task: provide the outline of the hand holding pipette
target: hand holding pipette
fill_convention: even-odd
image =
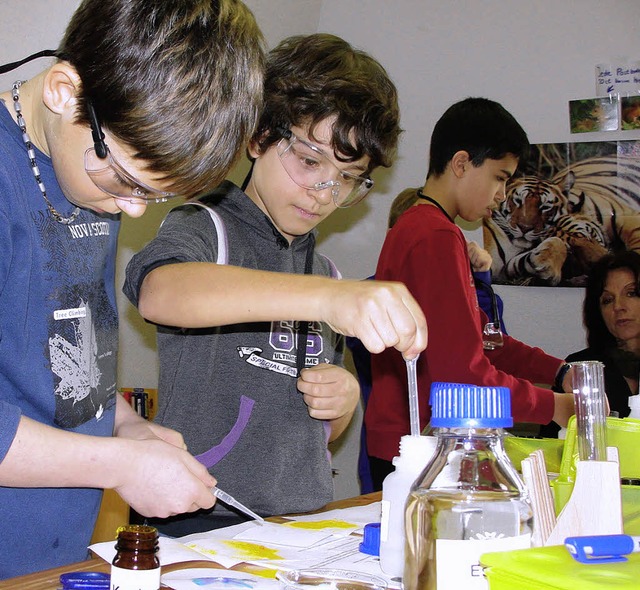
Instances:
[[[265,524],[265,520],[260,516],[238,501],[234,497],[220,489],[218,486],[211,489],[214,496],[224,503],[231,507],[236,508],[248,516],[256,520],[261,525]]]

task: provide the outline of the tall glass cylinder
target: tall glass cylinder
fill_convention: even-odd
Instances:
[[[603,372],[604,364],[598,361],[571,362],[572,370],[572,385],[575,398],[577,437],[579,459],[583,461],[587,460],[606,461],[606,403]]]

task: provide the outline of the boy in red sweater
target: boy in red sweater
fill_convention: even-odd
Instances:
[[[574,411],[573,397],[537,387],[533,383],[554,384],[567,393],[571,391],[571,375],[563,361],[505,335],[503,346],[491,351],[483,349],[482,331],[488,320],[478,305],[465,237],[454,221],[457,216],[472,223],[491,214],[492,209],[505,199],[505,186],[529,146],[526,133],[513,117],[498,103],[484,98],[468,98],[451,106],[436,124],[431,140],[429,168],[425,185],[419,192],[417,202],[402,215],[387,235],[378,262],[375,279],[404,282],[423,309],[429,325],[429,345],[418,361],[418,381],[421,429],[427,425],[430,417],[429,394],[432,381],[444,381],[509,387],[511,391],[514,420],[546,424],[552,420],[564,426]],[[375,488],[381,489],[382,480],[393,468],[391,460],[398,453],[400,437],[410,432],[406,366],[402,355],[393,349],[372,357],[373,386],[365,415],[368,454]]]

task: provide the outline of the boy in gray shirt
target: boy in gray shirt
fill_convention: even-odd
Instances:
[[[354,205],[364,198],[374,184],[369,175],[375,167],[391,165],[400,131],[396,89],[380,63],[336,36],[319,34],[287,38],[269,54],[265,84],[265,108],[248,150],[254,164],[243,191],[227,181],[215,193],[171,212],[154,240],[130,261],[124,291],[145,318],[158,324],[160,370],[158,422],[181,431],[190,451],[215,474],[222,488],[264,516],[317,510],[334,497],[327,443],[337,438],[349,424],[359,399],[359,385],[343,365],[343,338],[337,334],[357,335],[373,353],[392,345],[411,357],[426,346],[426,320],[409,293],[402,284],[335,280],[340,276],[331,262],[315,251],[315,227],[338,208]],[[214,509],[152,522],[166,534],[181,535],[230,525],[236,517],[218,503]]]

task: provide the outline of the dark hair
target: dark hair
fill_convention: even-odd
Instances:
[[[262,153],[282,137],[282,130],[294,126],[308,126],[312,140],[314,126],[329,117],[336,116],[331,144],[337,158],[343,161],[355,161],[366,155],[370,157],[369,171],[379,166],[390,166],[395,155],[399,136],[399,110],[396,88],[381,65],[365,52],[355,49],[343,39],[327,33],[288,37],[268,54],[265,82],[264,107],[254,139]]]
[[[526,133],[513,116],[499,103],[485,98],[471,97],[456,103],[449,107],[435,125],[431,138],[428,176],[439,176],[445,172],[447,166],[457,151],[466,151],[475,167],[482,165],[486,159],[498,160],[510,154],[521,160],[526,154],[530,145]]]
[[[214,188],[224,177],[236,161],[242,147],[254,131],[261,106],[265,55],[262,35],[251,12],[240,0],[84,0],[73,15],[57,53],[59,57],[72,65],[82,81],[76,122],[89,124],[86,100],[91,101],[102,125],[116,138],[132,148],[134,157],[142,159],[150,170],[169,180],[168,190],[189,196]]]
[[[633,251],[623,251],[606,255],[599,259],[591,268],[586,287],[583,308],[583,321],[586,329],[588,346],[598,351],[617,346],[616,338],[608,331],[603,319],[600,307],[600,298],[604,290],[606,281],[610,272],[617,269],[628,269],[634,276],[637,285],[640,278],[640,253]]]

